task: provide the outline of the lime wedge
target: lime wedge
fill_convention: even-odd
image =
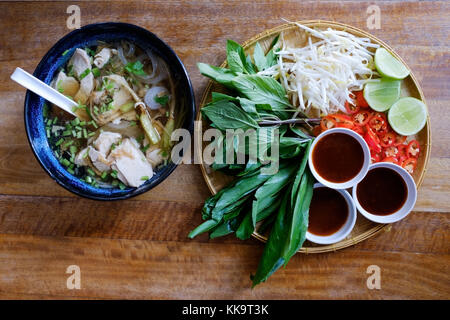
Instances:
[[[388,113],[388,120],[393,130],[402,135],[407,136],[415,134],[419,132],[425,125],[427,118],[427,112],[425,104],[420,100],[410,97],[400,98],[396,103],[394,103],[391,107]]]
[[[375,65],[378,72],[383,76],[391,78],[400,80],[405,78],[409,75],[409,71],[403,63],[398,60],[390,53],[385,49],[380,47],[376,50],[375,57]]]
[[[400,95],[401,80],[392,80],[383,78],[378,82],[369,82],[365,85],[364,90],[364,97],[372,109],[376,111],[383,112],[387,110],[398,100]]]

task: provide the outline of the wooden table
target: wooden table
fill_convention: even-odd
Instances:
[[[333,299],[450,298],[450,234],[449,230],[450,194],[449,84],[450,78],[450,3],[445,1],[414,2],[410,1],[241,1],[166,1],[91,1],[81,2],[17,1],[0,3],[0,73],[2,81],[0,88],[0,249],[0,298],[45,298],[246,299]],[[251,290],[249,276],[256,268],[264,245],[255,240],[240,241],[230,237],[210,241],[205,234],[191,241],[187,237],[188,232],[199,224],[202,202],[210,195],[197,165],[182,165],[165,181],[150,192],[128,201],[106,203],[83,199],[68,192],[49,178],[36,161],[27,142],[23,121],[23,105],[25,90],[8,79],[16,65],[32,72],[45,53],[57,40],[70,31],[66,26],[68,4],[77,4],[81,10],[81,24],[108,21],[122,21],[140,25],[162,37],[177,53],[185,64],[193,82],[197,104],[208,81],[197,72],[196,63],[200,61],[218,65],[225,59],[225,43],[228,38],[241,42],[266,29],[283,23],[282,18],[293,20],[319,19],[340,21],[367,30],[367,7],[375,2],[381,11],[381,29],[369,31],[393,47],[410,66],[422,85],[431,115],[432,139],[432,155],[415,210],[407,219],[393,225],[390,230],[359,244],[341,251],[324,254],[297,254],[284,269],[278,271],[264,284]],[[381,290],[369,290],[366,285],[368,265],[378,265],[381,269]],[[66,269],[70,264],[81,267],[81,289],[68,290]]]

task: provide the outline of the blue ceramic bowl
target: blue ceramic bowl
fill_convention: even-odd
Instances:
[[[123,39],[135,44],[143,49],[151,49],[165,60],[177,85],[177,91],[180,101],[179,108],[185,108],[182,127],[188,130],[192,133],[195,114],[195,100],[191,82],[183,63],[169,46],[155,35],[147,30],[131,24],[121,23],[99,23],[85,26],[66,35],[53,46],[42,59],[33,75],[49,85],[59,68],[66,64],[76,48],[82,48],[96,45],[98,41],[113,42]],[[68,190],[78,195],[97,200],[115,200],[129,198],[150,190],[168,177],[178,164],[172,162],[155,172],[154,176],[139,188],[127,188],[123,190],[116,188],[109,189],[101,188],[96,188],[80,180],[68,172],[55,157],[47,140],[43,119],[43,105],[46,100],[27,90],[24,111],[26,132],[32,149],[38,161],[51,178]],[[67,49],[69,54],[62,55]]]

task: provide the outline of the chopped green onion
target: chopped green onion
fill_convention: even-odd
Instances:
[[[68,49],[66,50],[62,53],[62,56],[64,56],[71,50]]]
[[[113,180],[111,184],[113,187],[114,185],[114,187],[119,185],[119,182],[117,180]]]
[[[82,121],[78,124],[81,126],[85,126],[86,125],[86,121]]]
[[[75,154],[77,151],[77,147],[72,145],[71,147],[70,145],[70,153]]]
[[[86,170],[89,175],[91,176],[95,176],[95,173],[91,168],[87,168]]]
[[[150,178],[147,176],[142,176],[141,179],[142,181],[146,181]]]
[[[47,138],[50,138],[51,134],[50,136],[50,130],[48,127],[46,130],[46,134]]]
[[[80,74],[79,79],[81,80],[88,75],[91,71],[92,70],[88,68],[86,69]]]
[[[86,128],[82,129],[83,134],[83,138],[87,139],[88,138],[87,134],[87,130],[85,129]]]
[[[80,123],[80,119],[79,118],[75,118],[75,119],[71,121],[71,124],[74,126],[78,125]]]
[[[55,144],[55,146],[59,146],[60,144],[64,142],[64,139],[62,138],[58,140]]]
[[[71,163],[66,159],[64,157],[61,161],[61,165],[62,163],[65,167],[69,167]]]
[[[99,69],[95,67],[95,68],[92,69],[92,73],[94,76],[95,77],[99,77],[100,75],[100,71]]]
[[[147,145],[141,148],[141,151],[144,153],[147,151],[150,146],[150,144]]]
[[[75,174],[74,170],[69,168],[66,170],[73,175]]]
[[[101,178],[104,180],[105,180],[107,176],[107,172],[105,171],[101,174]]]
[[[88,135],[88,137],[91,137],[95,135],[95,132],[89,132]]]
[[[63,144],[64,149],[65,148],[71,146],[74,142],[74,140],[69,140],[69,141]]]
[[[60,80],[59,82],[58,80],[57,86],[57,90],[61,93],[65,92],[64,91],[64,90],[61,85],[62,84],[62,80]]]
[[[127,187],[121,182],[119,182],[119,187],[122,191],[123,190]]]
[[[79,140],[82,136],[82,132],[80,131],[79,131],[77,133],[76,131],[76,136]]]
[[[136,122],[134,121],[130,121],[130,126],[136,126]]]
[[[90,120],[90,124],[93,126],[95,126],[93,127],[97,129],[98,127],[97,123],[93,120],[91,122]]]
[[[88,151],[86,151],[83,156],[83,159],[87,157],[88,155]]]
[[[117,171],[116,170],[112,170],[110,174],[112,176],[110,177],[117,178]]]
[[[156,96],[154,97],[154,101],[159,104],[163,106],[167,104],[169,100],[169,96],[167,95],[165,95],[160,97]]]
[[[90,176],[86,176],[86,182],[89,184],[91,184],[93,180]]]
[[[43,116],[44,118],[48,117],[49,108],[47,104],[45,102],[43,105],[43,112],[42,110]]]

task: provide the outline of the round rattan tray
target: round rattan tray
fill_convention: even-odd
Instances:
[[[375,223],[368,220],[359,214],[354,228],[351,234],[343,240],[337,243],[330,245],[317,245],[306,241],[303,247],[298,251],[305,253],[318,253],[334,251],[345,248],[358,243],[375,235],[388,227],[388,225]],[[286,41],[299,46],[303,46],[307,40],[307,34],[292,23],[288,23],[265,31],[244,42],[243,46],[247,54],[253,52],[254,45],[259,42],[263,49],[267,48],[276,35],[282,32]],[[422,184],[429,158],[431,146],[431,138],[430,121],[428,116],[426,125],[415,137],[420,143],[422,151],[418,160],[418,164],[413,176],[418,188]],[[299,21],[298,22],[309,27],[320,28],[332,28],[338,30],[344,30],[358,36],[370,38],[372,42],[380,44],[406,65],[399,55],[383,41],[364,31],[354,27],[340,23],[327,21],[315,20]],[[213,171],[202,161],[201,168],[204,178],[211,192],[215,194],[222,188],[232,180],[232,178],[221,173]],[[401,96],[411,96],[420,99],[426,104],[423,93],[417,80],[411,71],[410,76],[403,80]],[[200,112],[198,111],[195,128],[196,134],[195,136],[197,148],[201,149],[206,145],[202,140],[204,130],[208,128],[202,120]],[[221,86],[210,81],[205,90],[200,105],[200,109],[211,100],[211,92],[216,91],[220,92],[225,90]],[[266,241],[267,237],[256,230],[253,234],[254,237],[262,241]],[[202,154],[201,150],[196,150],[200,156]],[[226,67],[226,61],[221,66]]]

